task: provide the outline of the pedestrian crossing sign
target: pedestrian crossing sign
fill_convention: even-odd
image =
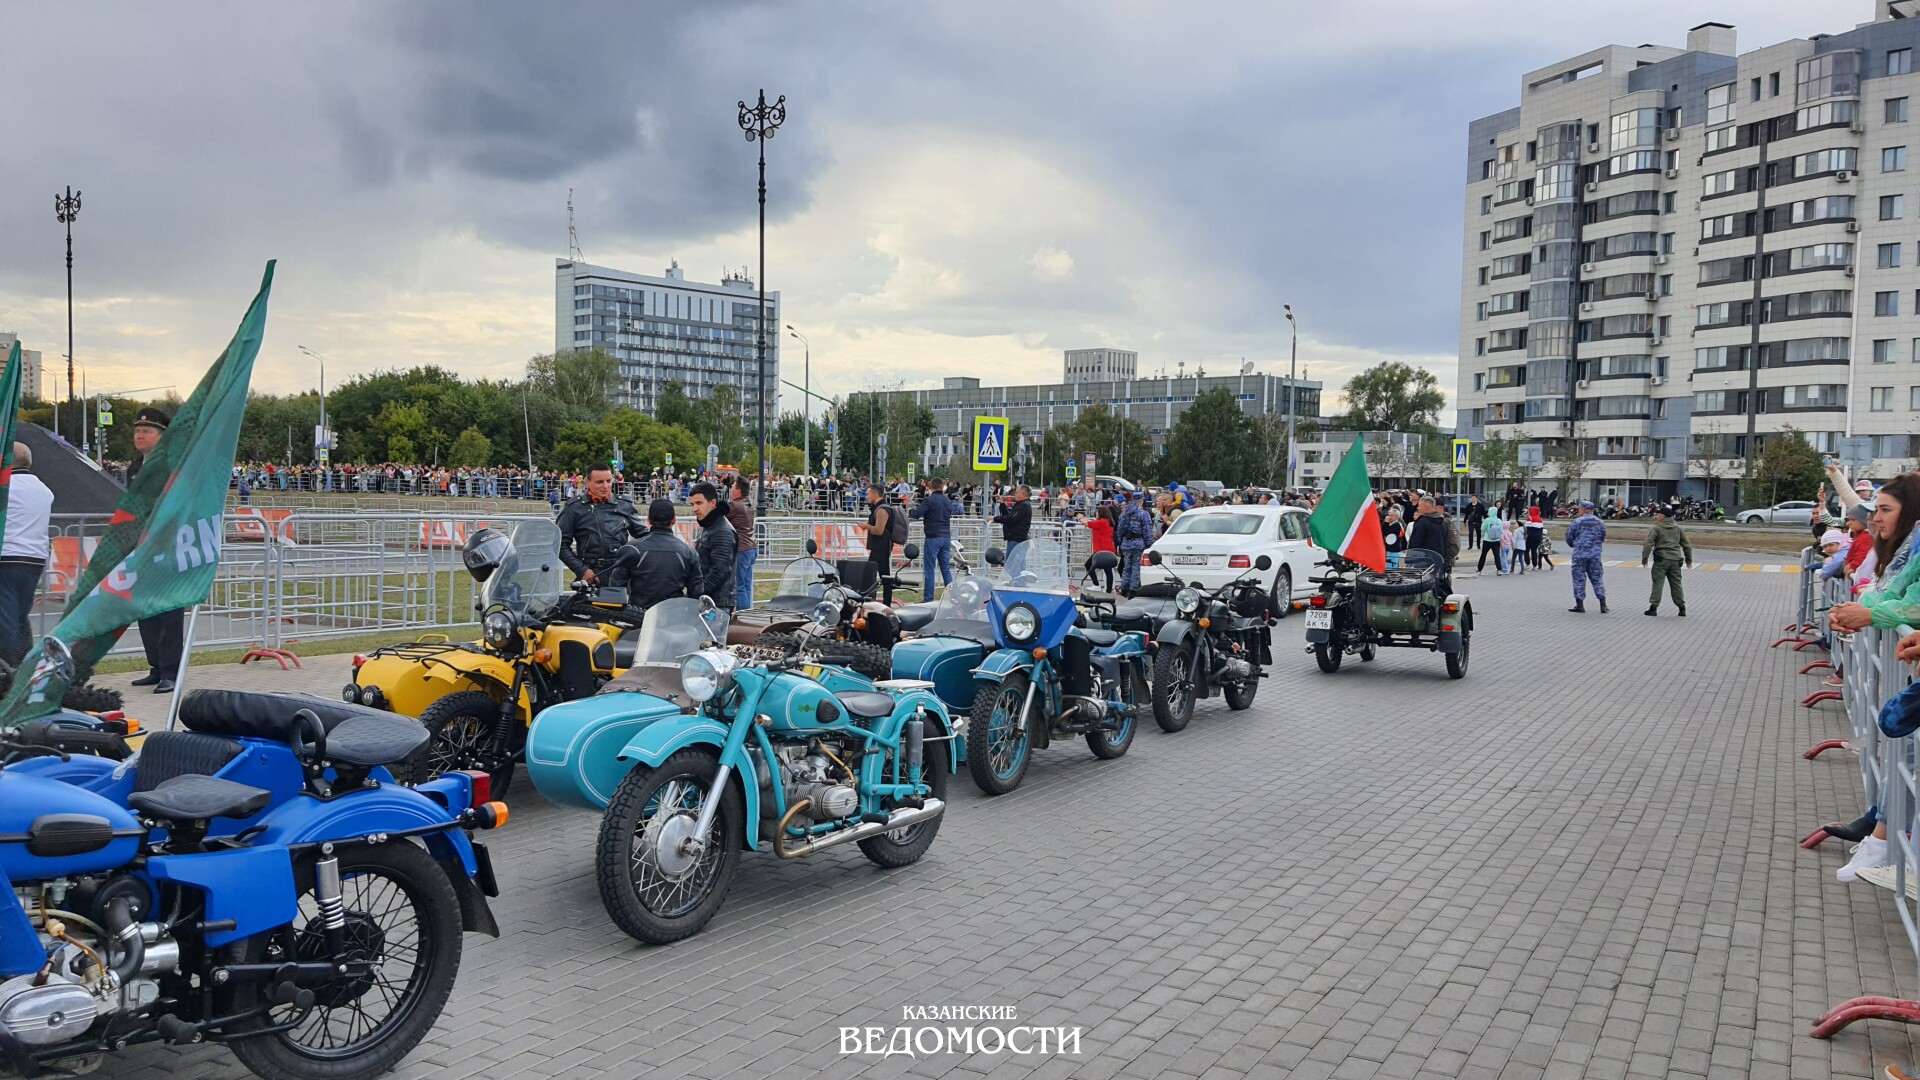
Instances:
[[[998,417],[975,416],[973,431],[973,459],[972,466],[975,471],[1006,471],[1008,467],[1007,443],[1009,422],[1006,418]]]
[[[1457,474],[1465,474],[1469,472],[1470,464],[1470,453],[1471,441],[1466,439],[1453,439],[1452,444],[1453,457],[1452,462],[1452,473]]]
[[[1065,466],[1066,479],[1070,481],[1078,478],[1078,470],[1075,464],[1070,463]]]

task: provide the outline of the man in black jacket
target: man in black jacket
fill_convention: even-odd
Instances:
[[[613,474],[609,465],[597,464],[588,469],[585,494],[567,503],[560,512],[556,522],[561,534],[560,560],[579,578],[591,584],[597,582],[598,573],[613,562],[618,552],[629,540],[645,535],[646,527],[629,498],[613,498]]]
[[[1469,551],[1480,545],[1480,532],[1487,515],[1487,509],[1478,496],[1472,496],[1465,512],[1465,521]]]
[[[1018,486],[993,518],[993,522],[1001,526],[1006,547],[1004,564],[1009,581],[1017,580],[1026,567],[1032,519],[1031,492],[1027,484]]]
[[[139,620],[140,637],[150,669],[147,675],[132,681],[133,686],[153,685],[155,694],[171,693],[175,688],[184,649],[185,610],[174,610]],[[130,487],[143,467],[147,458],[169,426],[170,419],[162,410],[147,408],[137,412],[133,428],[134,447],[138,455],[127,469],[127,482]]]
[[[1409,550],[1425,549],[1441,556],[1443,560],[1442,594],[1451,593],[1452,545],[1452,526],[1432,496],[1422,496],[1417,503],[1418,513],[1411,528],[1408,543]]]
[[[699,561],[693,549],[680,539],[674,528],[675,512],[672,502],[665,498],[651,501],[647,515],[648,531],[634,544],[641,556],[629,575],[629,605],[644,610],[668,599],[699,596],[703,584]]]
[[[692,486],[688,502],[695,513],[701,531],[694,547],[700,563],[700,585],[697,594],[709,597],[717,607],[730,611],[734,607],[736,587],[734,565],[737,548],[737,537],[727,517],[727,506],[712,483],[702,482]]]

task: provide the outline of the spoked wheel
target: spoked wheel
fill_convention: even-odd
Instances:
[[[1463,629],[1461,633],[1461,650],[1457,653],[1446,654],[1446,662],[1448,674],[1451,679],[1461,679],[1467,673],[1471,631]]]
[[[596,875],[604,906],[618,927],[645,944],[665,945],[696,933],[720,910],[738,864],[744,808],[739,790],[730,783],[719,795],[721,801],[707,835],[695,843],[694,834],[705,798],[709,798],[718,766],[709,748],[692,748],[672,755],[656,769],[638,765],[623,779],[603,819],[596,851]]]
[[[268,1080],[339,1080],[374,1076],[394,1069],[435,1024],[455,982],[460,961],[462,925],[459,903],[444,871],[425,850],[406,840],[345,850],[338,857],[345,919],[343,956],[331,954],[312,885],[311,862],[304,867],[299,914],[290,926],[237,943],[229,951],[251,963],[346,962],[372,966],[333,983],[311,986],[316,1002],[309,1008],[288,1004],[233,1026],[236,1036],[250,1029],[290,1025],[285,1031],[231,1041],[232,1051],[247,1068]],[[235,990],[236,1012],[259,1006],[269,986],[251,981]]]
[[[862,852],[877,865],[890,868],[903,867],[919,860],[929,848],[939,829],[942,819],[937,817],[857,842]],[[931,743],[924,746],[922,779],[931,789],[931,796],[943,800],[947,799],[948,779],[946,743]],[[896,754],[888,749],[880,774],[889,782],[906,783],[905,770],[896,771]],[[882,810],[891,810],[898,804],[889,802]]]
[[[1137,683],[1130,673],[1123,673],[1120,686],[1115,689],[1116,696],[1127,706],[1124,711],[1124,718],[1117,727],[1095,729],[1085,733],[1086,742],[1094,755],[1101,760],[1110,760],[1118,758],[1126,754],[1134,737],[1139,704],[1136,694]]]
[[[516,765],[510,747],[495,753],[493,729],[500,715],[500,704],[482,691],[463,691],[440,698],[422,712],[420,722],[429,734],[429,741],[411,766],[411,782],[418,784],[453,770],[474,769],[490,773],[492,791],[497,795],[505,795],[512,780]]]
[[[1339,670],[1343,656],[1343,650],[1339,645],[1328,643],[1316,643],[1313,648],[1316,662],[1322,672],[1329,673],[1334,673]]]
[[[1187,727],[1191,719],[1195,702],[1195,689],[1192,676],[1194,653],[1190,646],[1174,649],[1164,649],[1155,657],[1151,696],[1153,714],[1157,724],[1166,732],[1178,732]]]
[[[1013,674],[997,685],[983,686],[978,690],[970,713],[966,747],[968,769],[977,786],[988,795],[1004,795],[1019,786],[1030,761],[1031,743],[1027,716],[1022,715],[1030,680],[1026,674]]]

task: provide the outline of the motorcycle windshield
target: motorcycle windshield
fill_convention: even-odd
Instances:
[[[1058,540],[1035,538],[1027,546],[1024,567],[1006,567],[1006,579],[1000,587],[1068,593],[1069,580],[1066,550]]]
[[[820,579],[825,575],[831,575],[833,570],[830,564],[818,559],[809,557],[790,562],[783,572],[775,595],[783,597],[804,596],[817,599],[825,594],[827,584]]]
[[[508,534],[513,548],[483,587],[482,605],[502,604],[516,608],[557,602],[563,591],[561,564],[559,557],[561,538],[557,525],[549,520],[528,520],[495,527]]]
[[[945,622],[989,622],[988,608],[995,584],[991,579],[976,575],[958,579],[949,586],[936,604],[935,612],[930,625],[938,625]]]
[[[713,608],[703,614],[701,601],[690,598],[674,598],[649,607],[637,637],[634,664],[677,664],[682,658],[724,638],[726,630],[726,614]]]

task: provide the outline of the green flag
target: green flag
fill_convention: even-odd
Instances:
[[[22,348],[17,338],[11,348],[4,372],[0,374],[0,537],[4,537],[7,520],[7,504],[14,458],[13,452],[15,429],[20,396],[23,361]]]
[[[268,262],[261,286],[231,342],[199,383],[128,486],[68,600],[66,611],[51,635],[72,655],[71,673],[63,672],[39,642],[20,665],[33,676],[16,679],[0,707],[0,727],[9,727],[56,710],[68,684],[87,680],[95,665],[132,622],[165,612],[190,607],[205,600],[215,579],[222,539],[224,506],[239,431],[247,403],[251,371],[263,337],[274,263]]]

